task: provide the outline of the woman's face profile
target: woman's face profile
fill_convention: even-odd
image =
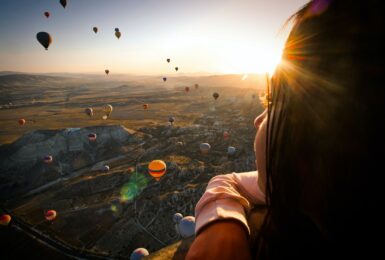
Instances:
[[[263,191],[265,190],[266,170],[266,141],[267,119],[267,110],[266,110],[260,114],[254,121],[254,125],[257,130],[257,131],[254,143],[254,148],[256,160],[256,168],[259,173],[258,183],[261,190]]]

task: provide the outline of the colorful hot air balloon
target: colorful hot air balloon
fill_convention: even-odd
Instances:
[[[105,74],[108,75],[109,74],[109,70],[107,69],[105,69]]]
[[[168,57],[167,62],[170,63],[170,58],[169,59]]]
[[[23,126],[24,124],[25,126],[26,120],[22,118],[18,120],[19,125]]]
[[[50,16],[50,14],[47,10],[45,13],[44,11],[44,16],[47,18],[51,17]]]
[[[109,116],[113,110],[113,109],[112,105],[108,104],[105,106],[104,106],[103,110],[106,115]]]
[[[49,164],[53,162],[53,156],[51,155],[47,155],[43,157],[43,161],[44,163]]]
[[[199,88],[199,84],[196,84],[194,85],[196,90],[197,89]]]
[[[209,152],[211,148],[210,144],[206,143],[201,143],[199,147],[200,147],[200,151],[204,154],[210,153]]]
[[[173,216],[173,222],[177,224],[179,224],[182,219],[183,219],[183,215],[180,213],[175,213]]]
[[[163,81],[166,82],[167,80],[167,78],[165,77],[163,77]]]
[[[217,100],[219,96],[220,95],[216,92],[214,92],[213,95],[214,99]]]
[[[103,165],[101,168],[101,172],[107,173],[110,169],[111,168],[107,165]]]
[[[179,229],[180,235],[184,238],[190,237],[195,235],[195,217],[191,216],[187,216],[180,220],[179,227]]]
[[[94,116],[93,115],[93,109],[89,107],[88,107],[84,110],[86,114],[90,117]]]
[[[117,31],[116,33],[115,31],[115,36],[119,39],[121,36],[121,32]]]
[[[223,138],[226,140],[228,140],[230,136],[230,134],[226,131],[224,131],[223,134]]]
[[[148,169],[148,171],[151,176],[155,178],[156,181],[159,181],[162,176],[166,173],[166,169],[167,169],[165,162],[161,160],[154,160],[149,164]]]
[[[40,44],[47,50],[48,50],[48,48],[52,42],[52,38],[49,33],[45,32],[40,32],[38,33],[37,33],[36,37]]]
[[[185,87],[185,92],[188,93],[190,89],[189,87]]]
[[[4,226],[8,226],[11,221],[11,219],[12,219],[10,215],[6,214],[4,214],[0,216],[0,225]]]
[[[53,221],[57,216],[57,212],[54,210],[48,210],[45,214],[45,219],[49,221]]]
[[[93,141],[92,142],[96,141],[97,137],[96,133],[91,133],[87,135],[89,136],[88,137],[89,141]]]
[[[60,4],[64,7],[62,8],[65,8],[67,4],[67,0],[60,0]]]
[[[147,249],[143,248],[138,248],[136,249],[132,252],[132,253],[130,257],[130,260],[140,260],[144,257],[149,255],[149,253]]]
[[[98,31],[98,28],[97,27],[93,27],[94,34],[95,33],[99,32]]]
[[[178,67],[175,67],[175,71],[178,71]]]
[[[236,148],[232,146],[229,146],[227,149],[228,156],[229,154],[230,156],[235,154],[236,152]]]

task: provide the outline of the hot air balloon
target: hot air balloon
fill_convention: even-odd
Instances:
[[[195,217],[191,216],[186,216],[180,221],[179,225],[179,229],[180,235],[184,238],[190,237],[195,235]]]
[[[23,126],[24,124],[25,126],[26,120],[22,118],[18,120],[19,125]]]
[[[60,0],[60,4],[64,7],[62,8],[65,8],[67,4],[67,0]]]
[[[188,93],[190,89],[189,87],[185,87],[185,92]]]
[[[161,160],[154,160],[149,164],[148,169],[148,171],[151,176],[155,178],[156,181],[159,181],[162,176],[166,173],[166,169],[167,169],[165,162]]]
[[[236,152],[236,148],[232,146],[229,146],[227,149],[228,156],[229,155],[234,155]]]
[[[44,163],[49,164],[53,162],[53,156],[51,155],[47,155],[43,157],[43,161]]]
[[[89,141],[93,141],[91,142],[96,141],[97,137],[96,133],[92,133],[88,134],[88,137]]]
[[[135,167],[128,167],[127,171],[128,173],[132,173],[135,172]]]
[[[217,100],[219,96],[220,95],[216,92],[214,92],[213,95],[214,99]]]
[[[57,216],[57,212],[54,210],[48,210],[45,214],[45,219],[49,221],[53,221]]]
[[[175,71],[178,71],[178,67],[175,67]]]
[[[198,89],[199,88],[199,84],[195,84],[195,88]]]
[[[10,223],[11,219],[12,219],[10,215],[6,214],[4,214],[0,216],[0,225],[5,226],[6,226]]]
[[[167,62],[170,63],[170,58],[169,59],[168,57]]]
[[[230,134],[226,131],[224,131],[223,134],[223,138],[226,140],[228,140],[230,136]]]
[[[108,104],[109,105],[104,106],[103,110],[106,115],[109,116],[113,110],[113,109],[112,105]]]
[[[115,32],[119,32],[119,28],[115,28]]]
[[[108,118],[108,116],[107,115],[103,115],[102,118],[103,120],[107,120]]]
[[[52,39],[49,33],[45,32],[40,32],[38,33],[37,33],[36,37],[40,44],[41,44],[47,51],[49,46],[52,42]]]
[[[147,104],[143,104],[143,109],[148,109],[149,105]]]
[[[96,34],[98,32],[98,28],[97,27],[93,27],[93,30]]]
[[[174,123],[175,119],[175,118],[171,116],[168,118],[168,123],[169,121],[172,125]]]
[[[90,117],[94,116],[93,115],[93,109],[89,107],[88,107],[84,110],[86,114]]]
[[[204,154],[210,153],[209,152],[211,148],[210,144],[206,143],[201,143],[199,147],[200,147],[200,151]]]
[[[185,146],[184,145],[184,143],[180,141],[179,141],[175,144],[179,147]]]
[[[115,31],[115,36],[119,39],[121,36],[121,32],[117,31],[116,33]]]
[[[163,77],[163,81],[166,82],[167,80],[167,78],[165,77]]]
[[[106,76],[107,75],[109,74],[109,70],[107,68],[105,71]]]
[[[107,173],[110,169],[111,168],[107,165],[103,165],[101,168],[101,172]]]
[[[173,216],[173,222],[177,224],[179,224],[182,219],[183,219],[183,215],[180,213],[175,213]]]
[[[47,18],[51,17],[50,16],[50,14],[47,10],[45,13],[44,11],[44,16]]]
[[[147,249],[143,248],[138,248],[136,249],[132,252],[132,253],[130,257],[130,260],[140,260],[144,257],[149,255],[149,253]]]

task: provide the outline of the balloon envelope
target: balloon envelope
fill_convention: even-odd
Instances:
[[[98,28],[97,27],[93,27],[93,30],[96,34],[98,32]]]
[[[172,123],[175,121],[175,118],[171,116],[170,116],[168,120],[171,124]]]
[[[109,70],[107,69],[106,68],[105,72],[108,76],[109,73]]]
[[[97,137],[98,136],[94,133],[90,133],[88,136],[89,141],[96,141]]]
[[[205,154],[209,152],[211,148],[210,144],[206,143],[201,143],[200,146],[200,151]]]
[[[43,161],[44,163],[49,164],[53,162],[53,156],[51,155],[46,155],[45,157],[44,155]]]
[[[54,210],[48,210],[45,214],[45,216],[46,220],[51,221],[55,219],[57,215],[57,212]]]
[[[149,164],[148,169],[148,171],[151,176],[155,178],[156,181],[159,181],[162,176],[166,173],[166,169],[167,169],[165,162],[161,160],[154,160]]]
[[[190,237],[194,235],[195,235],[195,217],[191,216],[186,216],[180,221],[179,226],[180,235],[184,238]]]
[[[65,8],[67,4],[67,0],[60,0],[60,4],[64,7],[62,8]]]
[[[36,37],[39,43],[47,50],[48,50],[48,48],[52,42],[52,38],[49,33],[45,32],[40,32],[38,33],[37,33]]]
[[[175,70],[178,71],[178,67],[175,67]]]
[[[177,224],[179,224],[182,219],[183,219],[183,215],[180,213],[175,213],[173,216],[173,222]]]
[[[168,64],[170,62],[170,58],[168,58],[167,60]]]
[[[89,116],[92,117],[93,115],[93,109],[89,107],[85,109],[85,113]]]
[[[20,126],[25,125],[26,121],[26,120],[22,118],[18,120],[19,125],[22,125]]]
[[[107,105],[103,108],[103,110],[108,116],[113,110],[113,109],[112,105],[109,104]]]
[[[219,96],[220,95],[216,92],[214,92],[213,95],[214,99],[217,100]]]
[[[230,155],[234,155],[236,152],[236,148],[232,146],[229,146],[227,150],[227,153]]]
[[[121,32],[117,31],[116,33],[115,31],[115,36],[119,39],[121,36]]]
[[[119,28],[115,28],[115,32],[119,32]]]
[[[143,104],[143,109],[148,109],[149,105],[147,104]]]
[[[165,77],[163,77],[163,81],[166,82],[167,80],[167,78]]]
[[[110,169],[111,168],[107,165],[103,165],[105,166],[102,166],[101,171],[104,172],[108,172]]]
[[[224,131],[223,134],[223,138],[226,140],[228,140],[230,136],[230,134],[226,131]]]
[[[149,253],[147,249],[143,248],[138,248],[136,249],[132,252],[132,253],[130,257],[130,260],[140,260],[144,257],[149,255]]]
[[[50,13],[46,11],[47,12],[44,12],[45,17],[48,18],[49,18],[50,14]]]
[[[189,87],[185,87],[185,92],[188,93],[190,89]]]
[[[4,214],[0,216],[0,225],[5,226],[6,226],[10,223],[11,219],[12,219],[10,215],[6,214]]]

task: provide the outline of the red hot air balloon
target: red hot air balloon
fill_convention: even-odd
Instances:
[[[223,134],[223,136],[224,140],[228,140],[230,136],[230,135],[226,130]]]
[[[94,133],[90,133],[89,135],[88,133],[88,137],[89,141],[93,142],[96,141],[97,137],[98,136]]]
[[[189,87],[185,87],[185,92],[188,93],[190,89]]]
[[[47,18],[51,17],[50,16],[50,14],[47,10],[45,13],[44,11],[44,16]]]
[[[4,214],[0,216],[0,225],[4,226],[8,226],[11,220],[12,219],[10,215],[6,214]]]
[[[147,104],[143,104],[143,109],[148,109],[149,105]]]
[[[24,124],[25,126],[26,120],[22,118],[18,120],[19,125],[23,126]]]
[[[57,212],[54,210],[48,210],[45,214],[45,219],[49,221],[53,221],[57,216]]]

